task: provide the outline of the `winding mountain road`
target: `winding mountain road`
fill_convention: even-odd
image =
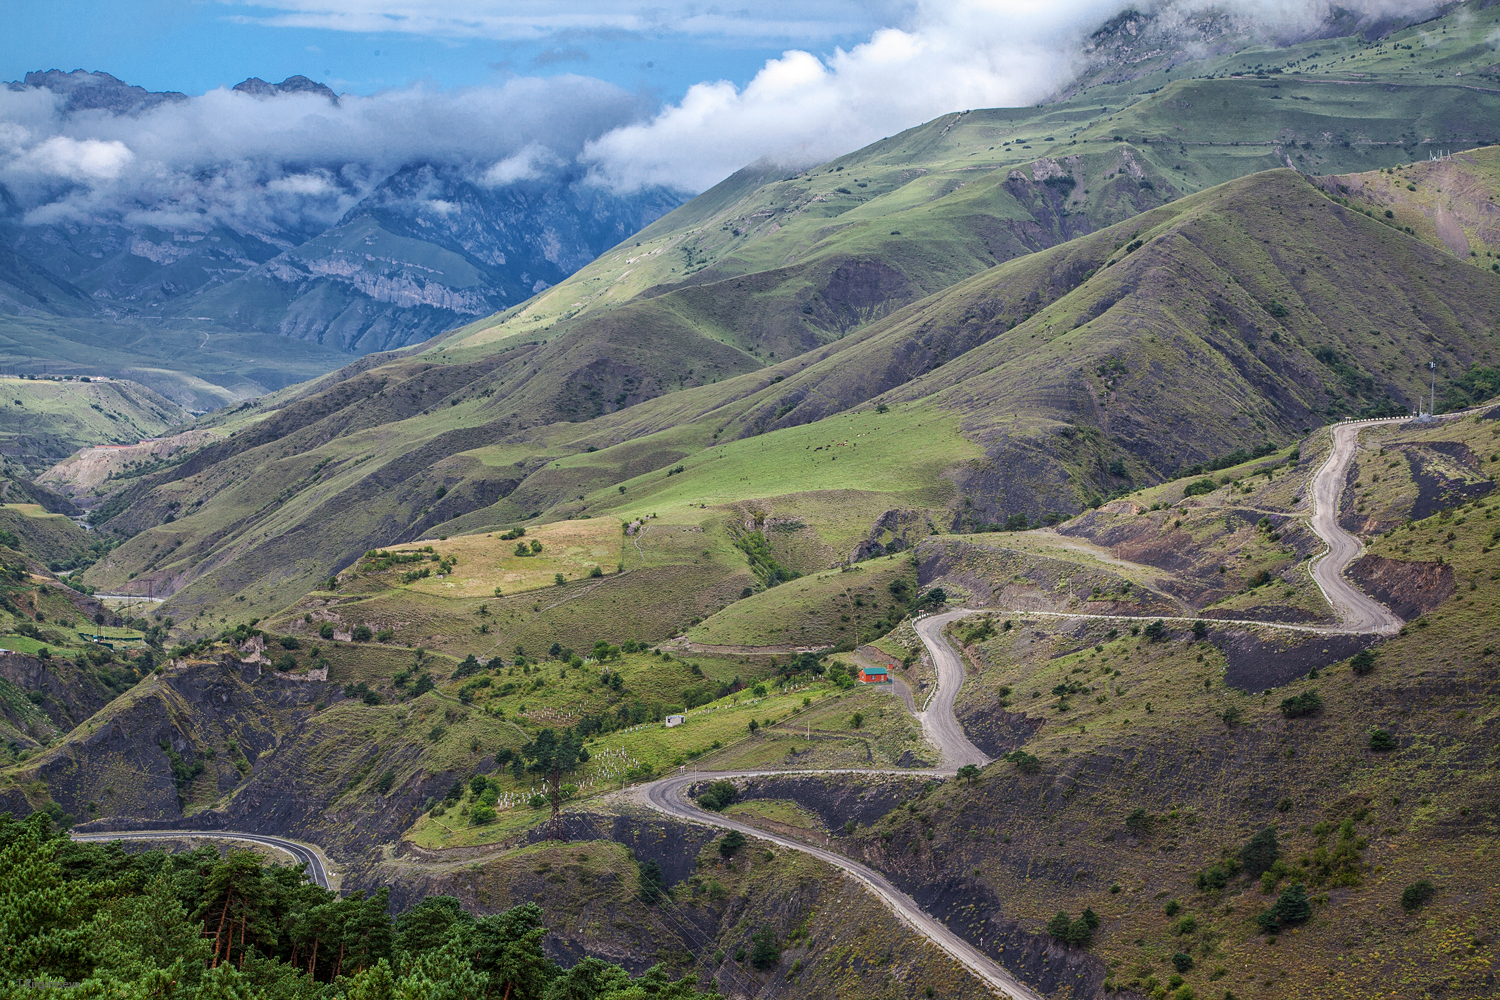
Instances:
[[[920,619],[914,627],[931,657],[938,682],[925,708],[916,714],[926,737],[941,754],[943,767],[926,771],[857,770],[717,772],[674,777],[639,787],[638,796],[645,805],[675,818],[730,829],[812,855],[846,872],[873,892],[906,926],[932,942],[1000,993],[1015,1000],[1036,1000],[1040,996],[924,910],[877,872],[838,853],[767,832],[696,807],[683,793],[692,785],[710,777],[734,779],[801,774],[919,774],[950,775],[965,764],[986,765],[991,760],[968,739],[955,717],[955,703],[966,673],[962,658],[942,633],[950,622],[976,612],[962,609]],[[1388,634],[1400,628],[1401,620],[1384,606],[1357,589],[1343,574],[1364,548],[1361,542],[1338,526],[1337,513],[1346,473],[1362,429],[1388,421],[1370,420],[1333,426],[1331,453],[1313,477],[1314,512],[1309,525],[1327,547],[1310,568],[1314,578],[1341,622],[1336,629],[1294,625],[1299,630]],[[1126,617],[1044,613],[1059,617]]]
[[[1343,574],[1363,550],[1363,543],[1340,527],[1338,520],[1339,504],[1349,464],[1357,450],[1359,433],[1365,428],[1388,422],[1383,420],[1368,420],[1336,425],[1331,429],[1332,443],[1328,457],[1315,475],[1312,489],[1314,508],[1310,526],[1328,548],[1310,564],[1311,575],[1341,621],[1344,632],[1390,634],[1399,630],[1402,620],[1382,604],[1359,590]]]
[[[931,915],[874,870],[839,853],[768,832],[702,809],[684,795],[689,786],[705,780],[734,779],[810,774],[829,775],[949,776],[966,764],[986,765],[991,760],[968,740],[954,714],[954,704],[965,674],[962,658],[941,633],[947,623],[976,612],[959,609],[919,620],[915,628],[933,660],[938,682],[925,710],[916,714],[928,739],[941,754],[943,767],[927,770],[863,769],[716,772],[676,776],[637,787],[637,801],[674,818],[732,830],[811,855],[847,873],[873,893],[903,924],[938,947],[1001,995],[1017,1000],[1042,1000],[1041,995],[1016,979],[1010,972]]]
[[[970,764],[983,766],[991,762],[990,758],[971,743],[956,719],[955,710],[956,698],[967,673],[961,656],[944,638],[943,629],[951,622],[975,612],[969,610],[958,610],[919,619],[914,626],[931,657],[937,678],[936,687],[924,710],[916,714],[926,737],[942,753],[943,767],[954,769]]]
[[[121,840],[158,840],[190,838],[241,841],[250,842],[280,850],[306,866],[306,878],[324,889],[330,888],[327,871],[318,852],[305,845],[282,838],[242,832],[169,829],[149,831],[126,831],[86,834],[72,833],[72,840],[82,842],[107,842]]]
[[[937,684],[925,708],[915,713],[925,735],[941,756],[942,767],[925,770],[872,769],[712,772],[679,775],[636,787],[631,793],[639,803],[674,818],[730,830],[811,855],[845,872],[872,892],[903,924],[941,949],[1002,996],[1018,1000],[1043,1000],[1042,996],[1016,979],[1011,973],[924,910],[875,870],[833,851],[744,824],[696,806],[684,794],[690,786],[701,781],[818,774],[829,775],[950,776],[967,763],[982,766],[992,761],[966,737],[955,716],[955,703],[966,673],[962,658],[942,634],[948,624],[976,611],[961,609],[917,620],[916,631],[932,659]],[[1388,609],[1357,589],[1343,574],[1363,549],[1360,541],[1337,525],[1337,512],[1346,474],[1362,429],[1388,421],[1370,420],[1333,426],[1332,449],[1313,480],[1314,512],[1309,525],[1328,547],[1310,566],[1313,577],[1341,621],[1339,628],[1288,626],[1300,630],[1388,634],[1398,629],[1403,622]],[[72,835],[78,841],[145,840],[188,837],[249,841],[282,850],[306,865],[309,879],[327,889],[328,875],[318,851],[284,838],[232,831],[159,830]],[[1067,614],[1062,612],[1023,612],[1060,617],[1129,617]]]

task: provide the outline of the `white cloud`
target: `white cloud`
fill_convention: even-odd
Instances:
[[[18,159],[17,166],[21,171],[74,181],[111,181],[120,177],[136,158],[124,143],[117,140],[103,141],[95,139],[78,140],[65,136],[54,136],[27,150]]]
[[[548,148],[538,143],[531,143],[519,152],[496,163],[481,175],[480,182],[488,186],[502,186],[524,180],[534,179],[564,163]]]
[[[830,158],[951,111],[973,108],[1028,105],[1048,96],[1079,70],[1085,39],[1109,18],[1128,6],[1120,0],[920,0],[908,23],[875,31],[867,42],[824,58],[793,50],[769,62],[742,90],[725,81],[699,83],[650,121],[626,125],[591,143],[586,154],[603,182],[620,189],[663,183],[700,191],[758,157],[798,165]],[[1229,10],[1250,24],[1276,30],[1314,26],[1330,13],[1328,0],[1169,0],[1153,5],[1175,15],[1211,7]],[[1432,8],[1432,0],[1368,0],[1345,5],[1371,11],[1411,11]]]
[[[398,168],[421,163],[457,166],[478,183],[501,186],[585,163],[600,181],[623,191],[656,184],[699,191],[762,156],[793,164],[825,160],[952,110],[1032,104],[1076,73],[1086,37],[1126,5],[1124,0],[860,0],[800,3],[778,0],[747,14],[681,4],[650,9],[603,1],[563,3],[457,0],[441,6],[409,0],[276,0],[268,6],[280,16],[331,18],[346,26],[379,22],[389,30],[554,32],[616,23],[708,31],[710,25],[832,24],[842,18],[883,19],[864,43],[823,56],[795,49],[769,61],[743,89],[721,80],[691,86],[681,100],[647,116],[640,97],[595,79],[577,75],[511,79],[502,85],[444,92],[421,84],[368,96],[344,95],[337,105],[308,93],[259,98],[223,89],[128,117],[95,110],[64,115],[60,97],[40,89],[0,90],[0,182],[31,221],[114,220],[196,230],[219,224],[295,238],[333,222]],[[1221,0],[1242,18],[1274,28],[1313,25],[1328,14],[1327,0]],[[1425,6],[1408,0],[1354,0],[1366,10],[1411,11]],[[1203,8],[1210,0],[1159,0],[1170,15]]]
[[[445,92],[421,85],[365,97],[345,95],[336,106],[317,94],[295,94],[266,99],[222,89],[180,102],[164,104],[138,116],[118,116],[101,110],[63,114],[61,98],[44,90],[0,91],[0,179],[33,221],[128,219],[170,228],[200,229],[217,223],[260,232],[322,227],[337,219],[384,178],[405,165],[420,163],[458,166],[474,177],[496,170],[492,184],[573,162],[589,140],[640,116],[639,98],[601,81],[574,75],[544,79],[518,78],[499,86]]]
[[[439,37],[538,40],[556,35],[599,32],[749,39],[780,38],[814,39],[862,33],[897,16],[909,5],[905,0],[766,0],[733,8],[674,0],[647,5],[619,0],[447,0],[441,4],[423,0],[240,0],[237,5],[254,7],[258,13],[237,16],[237,20],[274,26],[370,33],[400,33]]]

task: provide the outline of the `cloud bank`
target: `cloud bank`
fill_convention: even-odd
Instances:
[[[64,112],[62,97],[45,89],[0,90],[0,181],[27,223],[115,221],[173,229],[202,229],[217,225],[264,233],[313,231],[331,224],[389,174],[410,163],[458,166],[477,182],[493,185],[530,179],[576,160],[589,141],[642,117],[640,98],[598,80],[572,75],[545,79],[519,78],[500,86],[445,92],[421,85],[365,97],[344,95],[337,104],[317,94],[285,94],[268,98],[221,89],[188,100],[164,103],[136,116],[101,110]]]
[[[408,0],[280,0],[256,5],[278,23],[450,34],[463,32],[547,36],[608,27],[710,32],[817,23],[824,26],[859,17],[895,18],[861,44],[822,56],[796,49],[768,62],[744,88],[719,80],[696,84],[678,102],[659,108],[610,84],[581,75],[512,79],[502,85],[445,92],[419,85],[366,97],[344,95],[337,103],[315,93],[246,94],[223,89],[122,115],[103,110],[66,111],[61,96],[40,88],[0,90],[0,207],[30,223],[118,221],[167,229],[202,229],[221,224],[294,242],[333,223],[393,171],[418,162],[457,166],[476,183],[495,187],[586,168],[596,182],[622,192],[658,185],[696,193],[761,157],[796,165],[827,159],[955,109],[1033,104],[1073,78],[1084,61],[1087,36],[1127,6],[1122,0],[911,0],[760,5],[753,14],[671,5],[650,10],[597,0],[566,4],[460,0],[440,6]],[[1212,8],[1272,31],[1315,28],[1332,10],[1328,0],[1162,0],[1153,7],[1165,23]],[[1363,0],[1365,13],[1413,13],[1432,5],[1404,0]]]
[[[1210,10],[1224,11],[1248,30],[1262,29],[1270,33],[1313,29],[1331,14],[1335,5],[1327,0],[1174,0],[1152,4],[1127,4],[1117,0],[919,0],[905,25],[877,30],[867,42],[822,58],[805,51],[790,51],[770,62],[742,89],[725,81],[697,83],[679,102],[646,121],[622,127],[590,143],[587,153],[601,179],[620,190],[664,182],[700,191],[759,157],[796,166],[828,159],[951,111],[985,107],[1024,106],[1045,98],[1074,77],[1083,64],[1086,39],[1110,18],[1129,8],[1151,10],[1169,21]],[[1434,8],[1433,0],[1356,0],[1341,5],[1367,13],[1411,13]]]

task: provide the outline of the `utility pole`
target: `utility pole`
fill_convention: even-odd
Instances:
[[[1431,402],[1429,411],[1429,415],[1435,415],[1435,371],[1436,367],[1435,360],[1429,362],[1429,366],[1432,372],[1431,398]]]

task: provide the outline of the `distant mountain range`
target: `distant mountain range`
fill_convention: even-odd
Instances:
[[[104,213],[94,220],[38,218],[19,197],[0,182],[0,329],[10,317],[53,317],[201,329],[209,332],[283,336],[333,349],[324,369],[336,366],[337,356],[403,348],[475,319],[510,307],[561,280],[684,201],[687,195],[659,187],[621,196],[589,182],[581,166],[549,164],[500,183],[478,180],[480,168],[416,161],[335,192],[354,203],[330,224],[309,223],[306,213],[256,227],[229,225],[206,214],[162,217],[156,206]],[[60,98],[62,120],[138,116],[191,99],[176,92],[151,92],[101,72],[48,70],[5,85],[12,91],[48,91]],[[232,89],[269,101],[312,94],[338,105],[339,96],[322,84],[297,75],[274,85],[253,77]],[[75,358],[2,356],[0,365],[24,371],[87,369]],[[310,374],[300,368],[283,380],[272,378],[262,389],[274,389]]]

